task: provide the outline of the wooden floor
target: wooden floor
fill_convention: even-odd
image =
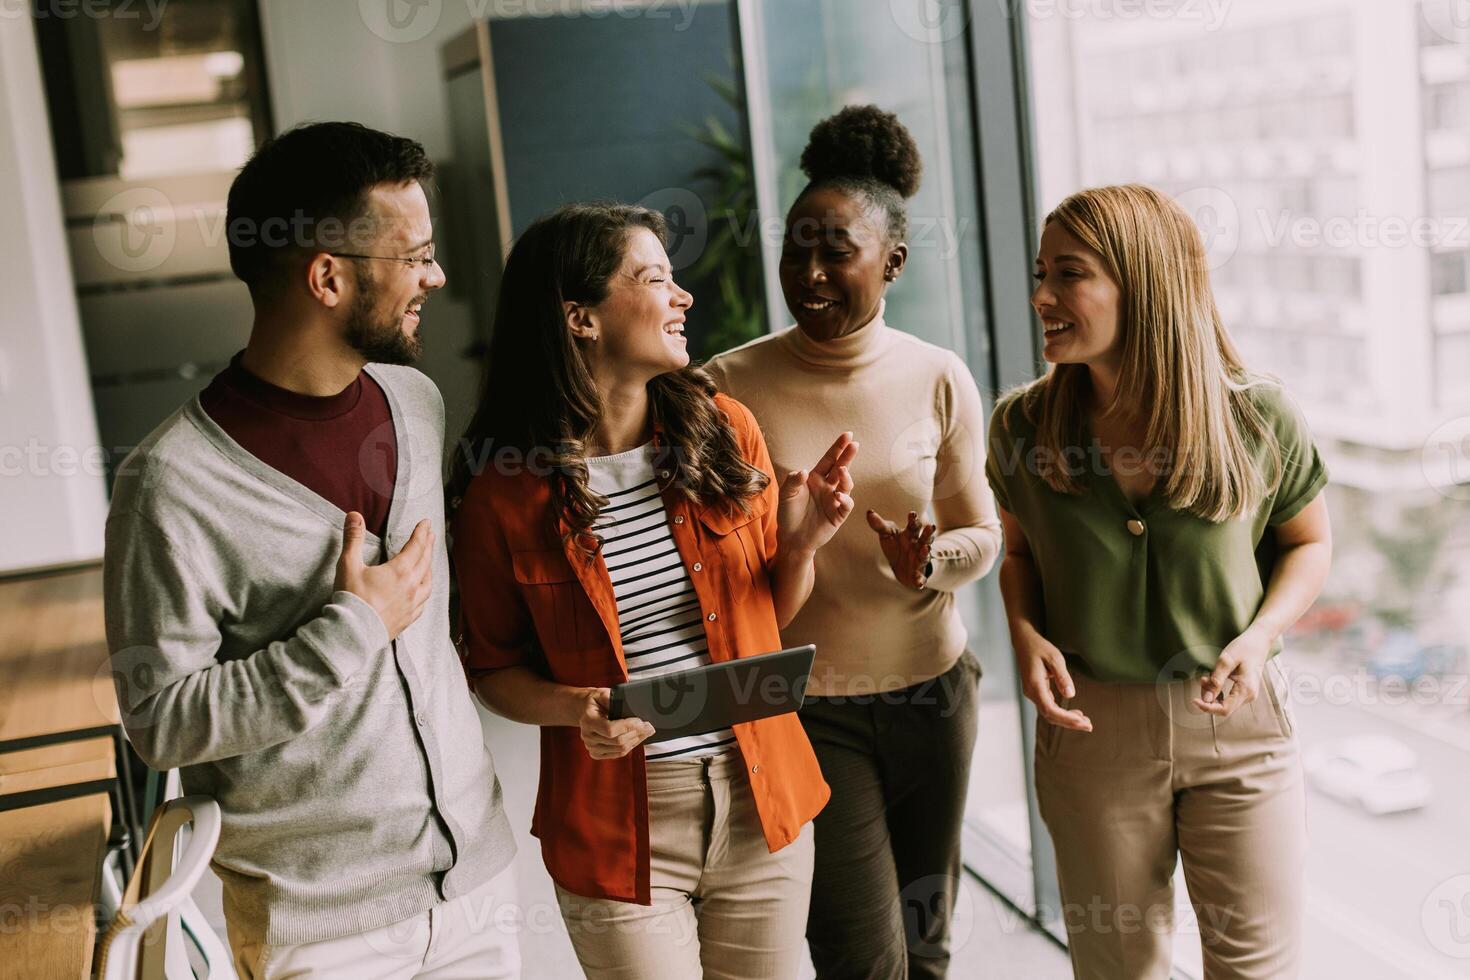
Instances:
[[[17,810],[0,812],[0,907],[6,910],[5,928],[0,929],[0,980],[46,978],[86,978],[90,974],[95,936],[93,904],[100,866],[105,856],[111,812],[108,796],[98,794]]]
[[[0,582],[0,750],[0,787],[0,794],[17,794],[109,778],[115,771],[111,737],[26,746],[58,734],[117,726],[119,716],[107,655],[103,623],[100,566]],[[89,976],[95,935],[93,906],[113,812],[107,794],[96,794],[0,812],[0,909],[6,912],[0,935],[0,979]]]
[[[119,715],[107,655],[102,612],[102,572],[99,566],[64,573],[0,581],[0,716],[0,742],[52,732],[72,731],[118,723]]]

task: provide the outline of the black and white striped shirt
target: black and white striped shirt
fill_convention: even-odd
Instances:
[[[630,679],[653,676],[710,664],[702,613],[691,581],[671,535],[652,465],[652,442],[622,454],[587,459],[590,489],[610,499],[592,527],[603,539],[602,554],[613,585],[621,637]],[[645,744],[646,759],[651,762],[671,758],[688,759],[732,750],[735,746],[734,732],[727,728],[716,732]]]

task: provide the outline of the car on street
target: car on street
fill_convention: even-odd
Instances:
[[[1426,807],[1433,795],[1432,783],[1419,766],[1417,757],[1411,748],[1392,736],[1374,734],[1343,737],[1312,746],[1304,753],[1303,764],[1308,783],[1319,792],[1345,803],[1357,804],[1369,813],[1377,815],[1409,811]]]

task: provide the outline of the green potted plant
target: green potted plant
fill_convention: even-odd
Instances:
[[[711,281],[717,289],[719,306],[713,328],[707,332],[696,355],[703,359],[751,340],[765,333],[766,319],[763,272],[754,180],[745,142],[711,114],[702,128],[688,129],[689,135],[718,154],[718,162],[699,168],[690,176],[694,182],[714,184],[707,208],[708,236],[704,251],[689,270],[691,279]],[[705,81],[743,118],[745,105],[734,81],[710,75]]]

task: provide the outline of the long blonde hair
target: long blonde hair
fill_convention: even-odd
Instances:
[[[1148,418],[1143,450],[1150,459],[1161,449],[1170,462],[1161,491],[1171,508],[1217,522],[1253,513],[1281,479],[1281,451],[1272,429],[1250,395],[1249,389],[1273,379],[1249,372],[1223,324],[1211,290],[1206,253],[1199,231],[1189,215],[1173,199],[1146,185],[1132,184],[1083,190],[1067,198],[1048,216],[1099,255],[1122,294],[1122,362],[1114,404],[1098,407],[1106,414],[1121,408],[1124,396]],[[1064,447],[1081,447],[1091,388],[1086,365],[1056,363],[1047,374],[1002,400],[996,410],[1006,412],[1017,399],[1036,428],[1036,443],[1045,458],[1065,460]],[[1056,491],[1079,495],[1086,489],[1078,471],[1062,466],[1046,466],[1039,475]],[[1251,449],[1264,444],[1274,465],[1270,473],[1262,472]]]

